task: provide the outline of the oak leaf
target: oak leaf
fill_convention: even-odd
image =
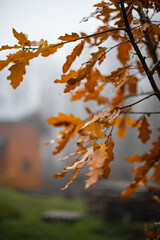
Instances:
[[[141,139],[142,143],[146,143],[150,138],[151,130],[149,128],[149,124],[145,116],[141,119],[141,126],[138,128],[139,132],[138,138]]]
[[[12,29],[14,37],[17,39],[19,44],[23,46],[31,44],[30,43],[30,42],[27,37],[26,35],[21,32],[19,34],[14,28]]]
[[[76,33],[72,33],[71,35],[67,34],[64,35],[66,36],[60,36],[59,39],[67,42],[71,41],[75,41],[75,40],[79,39],[79,35]]]
[[[113,150],[114,144],[113,140],[110,138],[108,138],[107,142],[99,147],[99,148],[92,152],[91,157],[89,163],[89,168],[90,172],[86,174],[89,178],[86,182],[86,188],[90,187],[97,182],[101,175],[102,176],[105,178],[108,178],[110,171],[109,164],[114,158]]]
[[[23,81],[23,76],[26,72],[25,68],[27,64],[28,65],[29,65],[29,61],[21,61],[23,62],[19,62],[11,66],[9,69],[11,72],[11,74],[6,78],[9,80],[11,80],[11,84],[14,89],[15,89],[21,84],[19,83]]]
[[[44,47],[43,46],[43,50],[41,54],[43,57],[47,57],[52,54],[56,53],[58,49],[59,48],[63,47],[63,44],[59,45],[61,44],[52,44],[48,45]]]
[[[1,47],[0,50],[0,51],[12,49],[17,49],[21,47],[17,45],[11,46],[5,45]]]
[[[124,117],[121,118],[120,116],[116,121],[116,126],[118,126],[117,136],[120,138],[124,138],[124,137],[126,133],[126,118]]]
[[[70,67],[73,62],[75,61],[76,57],[80,56],[81,53],[83,49],[85,41],[81,41],[81,43],[79,44],[74,48],[72,53],[70,54],[72,55],[67,56],[67,59],[64,65],[63,66],[63,73],[66,73]]]
[[[122,44],[118,46],[118,56],[117,56],[121,63],[125,65],[126,63],[126,62],[130,60],[130,52],[132,48],[132,45],[131,44],[127,42],[127,43]],[[122,41],[124,40],[122,39],[121,39]],[[125,38],[124,41],[126,40]]]
[[[63,74],[62,76],[61,74],[61,79],[59,80],[57,79],[53,82],[56,83],[66,83],[69,79],[77,77],[78,75],[77,71],[73,70],[71,70],[67,75]]]

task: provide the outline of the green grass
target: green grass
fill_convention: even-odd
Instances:
[[[0,240],[73,240],[71,239],[79,240],[134,240],[132,239],[141,240],[146,238],[143,235],[143,224],[134,223],[108,222],[104,222],[96,216],[90,216],[86,214],[86,217],[78,221],[74,222],[53,222],[47,223],[42,220],[42,214],[46,211],[53,210],[61,210],[80,211],[85,213],[86,206],[82,200],[68,200],[59,198],[47,197],[35,197],[19,193],[10,189],[0,188]]]

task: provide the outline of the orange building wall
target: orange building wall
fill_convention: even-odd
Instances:
[[[14,187],[23,189],[28,188],[36,188],[41,186],[42,182],[41,156],[40,155],[40,140],[39,135],[32,127],[25,125],[14,125],[6,130],[8,136],[8,140],[6,152],[6,166],[7,166],[4,170],[3,174],[1,173],[3,176],[3,184]]]

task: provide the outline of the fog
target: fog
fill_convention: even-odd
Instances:
[[[62,67],[66,59],[66,55],[72,50],[73,44],[67,44],[55,54],[46,58],[42,57],[30,61],[30,65],[26,67],[26,73],[23,81],[16,90],[12,89],[10,82],[6,79],[10,72],[6,69],[0,72],[0,122],[15,123],[20,122],[27,118],[31,118],[30,122],[32,122],[32,116],[38,116],[38,122],[34,122],[34,126],[40,125],[40,139],[41,149],[40,149],[42,169],[42,184],[46,188],[53,189],[63,187],[64,183],[58,180],[61,186],[56,181],[52,179],[52,175],[62,167],[62,162],[58,164],[57,157],[52,157],[53,146],[44,147],[44,143],[55,137],[57,132],[47,125],[46,119],[52,116],[56,116],[60,111],[68,114],[72,112],[84,119],[85,113],[82,102],[75,102],[70,103],[69,99],[69,95],[62,96],[63,89],[63,85],[53,83],[55,79],[60,79],[62,72]],[[92,18],[87,22],[81,22],[82,18],[88,16],[94,11],[93,4],[97,2],[96,0],[79,0],[75,1],[71,0],[66,1],[62,0],[57,1],[53,0],[47,0],[43,1],[39,0],[30,0],[26,1],[22,0],[0,0],[0,14],[1,18],[0,33],[1,31],[0,45],[12,45],[17,43],[12,33],[12,28],[15,28],[17,32],[22,32],[28,35],[29,40],[34,40],[38,41],[41,39],[48,40],[49,43],[57,43],[58,37],[72,32],[86,32],[89,34],[93,33],[99,25],[98,21]],[[130,171],[126,170],[128,167],[127,163],[125,164],[126,168],[123,167],[126,153],[126,149],[130,154],[134,154],[136,148],[140,153],[142,150],[142,144],[136,143],[135,140],[138,134],[129,132],[124,141],[120,144],[121,140],[117,141],[115,155],[115,163],[113,163],[114,172],[112,178],[118,179],[118,175],[126,178],[130,178]],[[109,61],[101,69],[107,73],[115,69],[115,63],[118,67],[119,62],[113,56],[114,51],[108,54]],[[140,82],[140,88],[146,91],[150,89],[149,83]],[[72,150],[74,144],[70,144],[62,154],[62,156],[69,154]],[[85,53],[82,57],[81,62],[85,61],[90,54],[90,50],[86,49]],[[137,110],[150,110],[148,104],[141,104]],[[5,59],[6,53],[0,52],[1,59]],[[155,101],[151,101],[151,107],[157,108]],[[114,45],[109,39],[106,46]],[[73,63],[75,69],[78,66]],[[112,93],[111,89],[108,94]]]

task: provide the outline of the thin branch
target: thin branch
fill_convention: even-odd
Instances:
[[[153,93],[135,102],[131,104],[121,107],[116,107],[116,109],[120,109],[121,110],[132,107],[133,106],[149,98],[153,96],[157,96],[158,95],[159,97],[160,93],[159,92],[157,93]]]
[[[121,114],[144,114],[148,115],[153,114],[160,114],[160,112],[131,112],[125,111],[121,111]]]
[[[153,75],[155,71],[156,71],[160,64],[160,60],[158,61],[157,62],[150,71],[150,74]]]
[[[124,98],[126,99],[134,97],[140,97],[144,95],[149,95],[155,93],[153,91],[150,91],[146,92],[140,93],[133,95],[126,95]]]
[[[159,91],[159,90],[155,82],[153,77],[150,73],[149,69],[147,65],[139,48],[135,41],[134,37],[131,30],[127,17],[124,4],[124,0],[120,0],[121,9],[123,16],[124,22],[126,27],[126,31],[130,40],[131,43],[139,58],[139,60],[140,60],[146,74],[154,91],[158,93]],[[158,94],[156,95],[160,102],[160,94]]]
[[[99,32],[92,34],[84,36],[82,36],[74,40],[61,42],[61,43],[50,45],[50,47],[56,47],[67,44],[68,43],[69,43],[85,39],[99,35],[110,32],[114,31],[118,31],[122,30],[125,31],[125,28],[120,27],[118,28],[113,28],[105,30],[106,31]],[[29,49],[36,50],[40,48],[38,47],[25,47],[24,49],[28,50]]]
[[[155,49],[156,51],[156,46],[153,45],[150,38],[148,30],[147,29],[142,32],[144,32],[144,36],[146,41],[146,44],[148,48],[152,58],[154,64],[156,64],[158,62],[158,58]],[[140,19],[143,24],[145,23],[142,13],[142,9],[139,7],[136,9],[140,17]],[[160,66],[158,66],[156,70],[157,70],[159,78],[160,78]]]
[[[109,48],[105,53],[100,56],[98,60],[100,60],[100,58],[107,54],[109,52],[113,49],[119,46],[120,45],[124,44],[131,41],[128,40],[123,42],[122,42],[115,45]]]

